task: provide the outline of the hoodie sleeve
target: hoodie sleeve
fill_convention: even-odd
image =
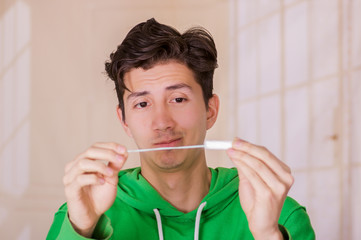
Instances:
[[[68,213],[65,205],[63,205],[55,215],[54,220],[49,231],[46,240],[61,239],[65,239],[82,240],[89,239],[82,236],[77,233],[72,226],[68,217]],[[100,219],[94,231],[93,235],[91,239],[110,239],[113,233],[113,229],[111,225],[110,220],[107,216],[103,214]]]
[[[299,207],[299,208],[293,211],[288,217],[285,221],[285,222],[279,225],[281,231],[284,237],[284,239],[301,240],[314,240],[315,238],[315,234],[313,229],[308,215],[303,207]]]

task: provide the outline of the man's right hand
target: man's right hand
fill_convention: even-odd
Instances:
[[[111,207],[116,197],[118,180],[118,173],[123,166],[127,158],[127,152],[125,147],[115,143],[96,143],[65,166],[65,174],[63,181],[65,188],[65,192],[68,208],[69,218],[75,230],[81,235],[85,237],[91,237],[97,223],[102,214]]]

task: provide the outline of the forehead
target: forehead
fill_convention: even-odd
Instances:
[[[184,83],[192,85],[197,83],[194,76],[193,72],[185,65],[181,63],[175,62],[169,62],[167,63],[157,64],[153,67],[146,70],[142,68],[134,68],[132,69],[124,75],[124,82],[126,86],[130,91],[150,85],[157,85],[166,84],[170,82]]]

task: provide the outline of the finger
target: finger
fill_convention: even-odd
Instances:
[[[125,163],[126,159],[126,158],[121,156],[120,161],[119,163],[114,163],[110,162],[108,163],[108,167],[110,167],[116,171],[119,172],[123,167]]]
[[[242,172],[243,177],[242,182],[246,182],[245,180],[246,178],[248,182],[252,187],[256,195],[259,195],[264,192],[269,192],[270,190],[269,186],[264,182],[262,178],[260,178],[259,174],[255,171],[249,166],[245,163],[244,162],[232,157],[231,159],[234,163],[236,166],[238,170],[238,172]]]
[[[232,158],[234,162],[237,162],[242,161],[256,172],[257,172],[260,177],[262,178],[265,183],[271,187],[272,187],[272,182],[280,181],[280,180],[275,174],[265,163],[258,159],[253,156],[250,155],[245,152],[239,151],[232,149],[231,148],[228,152],[230,157]]]
[[[283,203],[285,196],[284,194],[279,194],[269,187],[259,175],[256,171],[255,171],[249,166],[242,161],[237,161],[238,168],[243,174],[246,177],[247,181],[243,180],[242,183],[240,180],[240,186],[239,191],[241,204],[243,204],[245,208],[245,211],[249,211],[257,204],[262,204],[257,206],[262,206],[267,209],[272,209],[277,206],[282,202]]]
[[[112,150],[118,153],[119,154],[123,155],[127,155],[127,148],[122,145],[112,142],[98,142],[93,145],[93,147],[103,148]]]
[[[105,179],[102,176],[95,173],[91,173],[93,174],[86,174],[78,175],[72,182],[67,184],[65,188],[65,191],[67,195],[74,195],[72,194],[78,191],[82,188],[86,186],[95,185],[101,185],[105,183]]]
[[[88,149],[83,153],[78,155],[75,159],[75,160],[66,164],[65,168],[65,172],[68,172],[80,159],[87,158],[95,160],[102,160],[108,162],[112,162],[112,160],[118,161],[120,163],[112,166],[117,166],[118,169],[120,169],[124,163],[123,163],[126,158],[127,160],[128,154],[125,147],[116,143],[110,142],[99,142],[94,144]]]
[[[239,179],[239,191],[240,199],[244,205],[243,207],[245,208],[247,206],[252,206],[254,201],[254,189],[253,187],[247,178],[244,174],[241,169],[241,167],[239,167],[238,169],[237,167]],[[247,211],[249,209],[243,209]]]
[[[69,171],[65,174],[64,179],[64,184],[68,184],[72,182],[77,176],[88,173],[96,173],[102,175],[112,177],[115,173],[115,171],[110,167],[101,162],[85,159],[81,159],[83,160],[78,161],[76,165]]]
[[[83,174],[78,176],[77,176],[75,180],[76,185],[80,188],[91,185],[101,185],[105,183],[105,182],[104,178],[97,174]]]
[[[104,176],[104,178],[105,182],[115,186],[119,185],[118,184],[118,179],[117,174],[116,176],[108,177],[109,176]]]
[[[239,150],[246,152],[251,155],[263,161],[272,168],[275,172],[280,173],[285,171],[290,173],[291,171],[289,167],[275,156],[266,148],[265,147],[256,145],[245,141],[238,138],[236,138],[233,142],[233,148]]]
[[[244,152],[231,149],[228,152],[235,163],[241,161],[251,168],[252,170],[256,172],[261,179],[265,182],[272,191],[276,193],[280,196],[284,196],[289,190],[291,186],[288,182],[283,179],[287,180],[287,176],[280,176],[278,175],[262,161]]]
[[[110,162],[114,163],[115,165],[119,165],[123,163],[124,159],[126,156],[117,152],[113,149],[104,148],[93,146],[88,149],[82,154],[78,157],[81,159],[81,158],[85,158],[95,160],[99,160],[103,161]]]
[[[67,163],[65,166],[65,172],[64,170],[65,174],[69,172],[73,167],[77,161],[77,157],[76,159],[72,161]]]

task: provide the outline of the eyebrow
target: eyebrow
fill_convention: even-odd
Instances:
[[[127,96],[127,100],[129,100],[129,99],[143,96],[147,95],[151,92],[147,91],[142,91],[140,92],[131,92],[131,94]]]
[[[166,90],[169,91],[176,90],[184,88],[187,89],[192,90],[191,86],[188,85],[183,83],[179,83],[181,84],[176,84],[166,87]],[[131,94],[127,96],[127,100],[138,97],[145,96],[151,93],[148,91],[141,91],[139,92],[131,92]]]
[[[188,85],[184,83],[179,83],[181,84],[177,84],[166,87],[166,90],[175,90],[185,88],[191,90],[193,89]]]

